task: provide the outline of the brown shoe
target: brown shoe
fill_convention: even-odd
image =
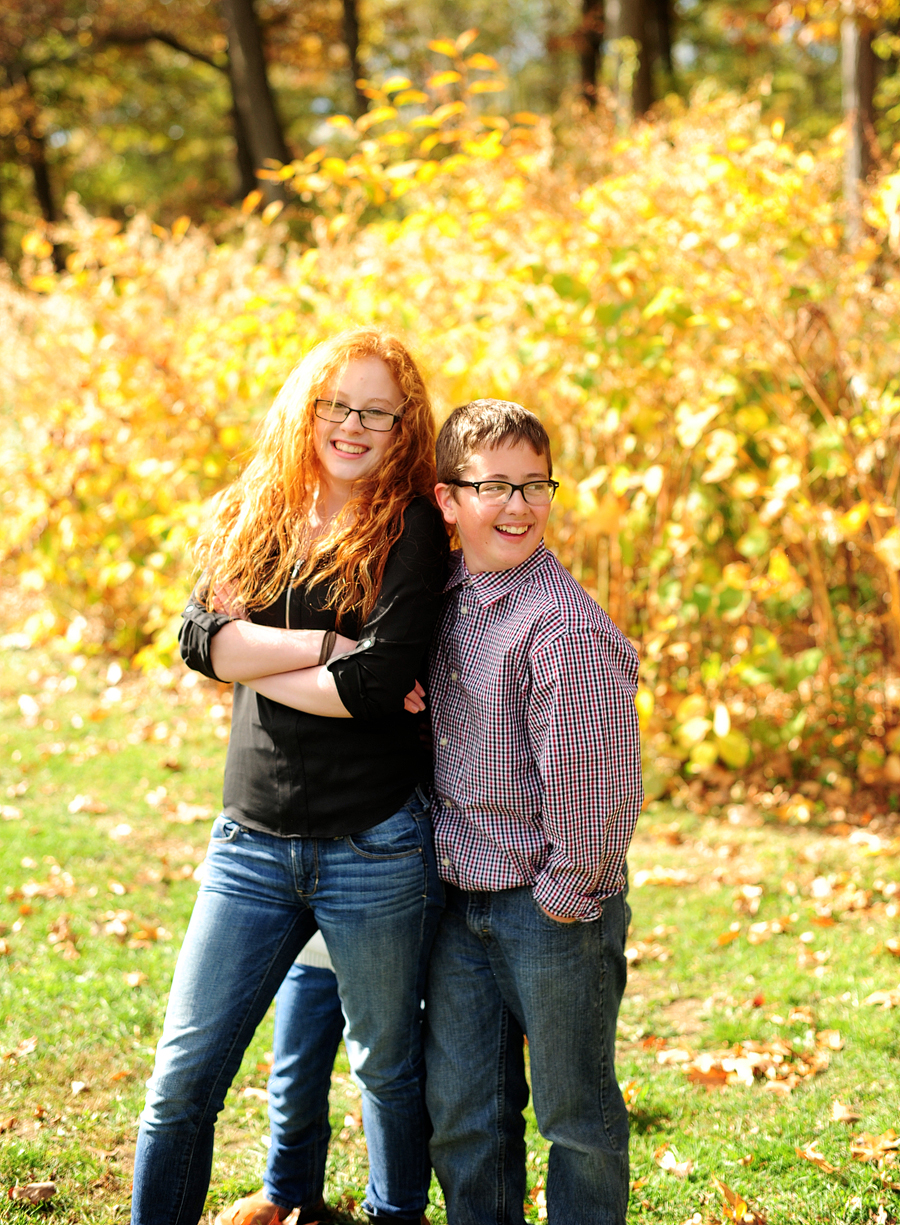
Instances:
[[[261,1189],[256,1192],[240,1199],[220,1212],[215,1218],[214,1225],[278,1225],[289,1215],[290,1209],[281,1208],[267,1200],[264,1189]]]

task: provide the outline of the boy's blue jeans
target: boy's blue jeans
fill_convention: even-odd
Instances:
[[[626,981],[625,939],[630,913],[624,894],[604,900],[602,917],[595,922],[563,924],[548,918],[538,906],[529,887],[474,894],[446,885],[446,905],[432,951],[426,998],[426,1094],[433,1127],[431,1157],[446,1198],[449,1225],[523,1225],[525,1189],[524,1107],[528,1099],[522,1036],[527,1033],[534,1107],[539,1130],[551,1143],[547,1183],[548,1222],[555,1225],[624,1225],[629,1188],[628,1115],[614,1072],[616,1020]]]
[[[215,1121],[248,1044],[296,956],[318,925],[327,943],[336,972],[347,1023],[345,1033],[351,1068],[362,1093],[362,1112],[371,1164],[366,1211],[390,1221],[417,1221],[426,1204],[429,1175],[427,1153],[428,1126],[421,1086],[421,1006],[425,966],[441,904],[428,809],[416,795],[394,816],[362,834],[333,839],[281,838],[253,831],[221,817],[214,823],[205,874],[176,968],[163,1031],[139,1129],[134,1178],[133,1222],[137,1225],[194,1225],[201,1218],[211,1170]]]

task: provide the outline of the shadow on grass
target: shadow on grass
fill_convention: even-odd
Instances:
[[[663,1130],[665,1126],[671,1123],[671,1116],[661,1111],[647,1110],[633,1107],[629,1114],[631,1131],[634,1134],[647,1134],[659,1130]]]

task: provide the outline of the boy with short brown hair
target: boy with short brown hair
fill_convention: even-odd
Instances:
[[[548,437],[537,417],[510,401],[477,400],[454,411],[438,436],[436,495],[446,521],[457,528],[462,548],[454,557],[431,657],[430,684],[436,761],[434,818],[439,868],[448,896],[432,957],[427,1002],[427,1094],[434,1128],[432,1159],[445,1193],[449,1225],[522,1225],[525,1183],[523,1034],[528,1036],[534,1105],[539,1129],[551,1142],[547,1188],[549,1219],[563,1225],[624,1223],[628,1194],[628,1117],[614,1071],[616,1018],[626,979],[624,944],[630,911],[625,900],[625,856],[642,800],[637,717],[634,706],[638,660],[628,641],[545,547],[542,540],[555,490]]]

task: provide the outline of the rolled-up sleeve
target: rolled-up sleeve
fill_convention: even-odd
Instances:
[[[638,667],[636,652],[621,635],[581,632],[563,636],[532,658],[532,692],[528,733],[543,790],[542,817],[550,854],[534,885],[535,900],[550,913],[586,921],[600,916],[602,899],[624,888],[624,859],[643,800],[638,720],[634,704]]]
[[[372,720],[402,712],[404,699],[417,680],[424,681],[426,656],[441,605],[448,560],[448,537],[438,511],[423,497],[407,506],[402,534],[389,553],[376,606],[360,631],[357,649],[334,659],[327,665],[333,676],[341,700],[353,718]]]
[[[235,618],[223,613],[210,612],[199,603],[196,589],[182,614],[183,621],[179,634],[179,643],[181,656],[187,666],[211,679],[219,680],[214,671],[211,660],[211,646],[212,640],[222,627]]]

